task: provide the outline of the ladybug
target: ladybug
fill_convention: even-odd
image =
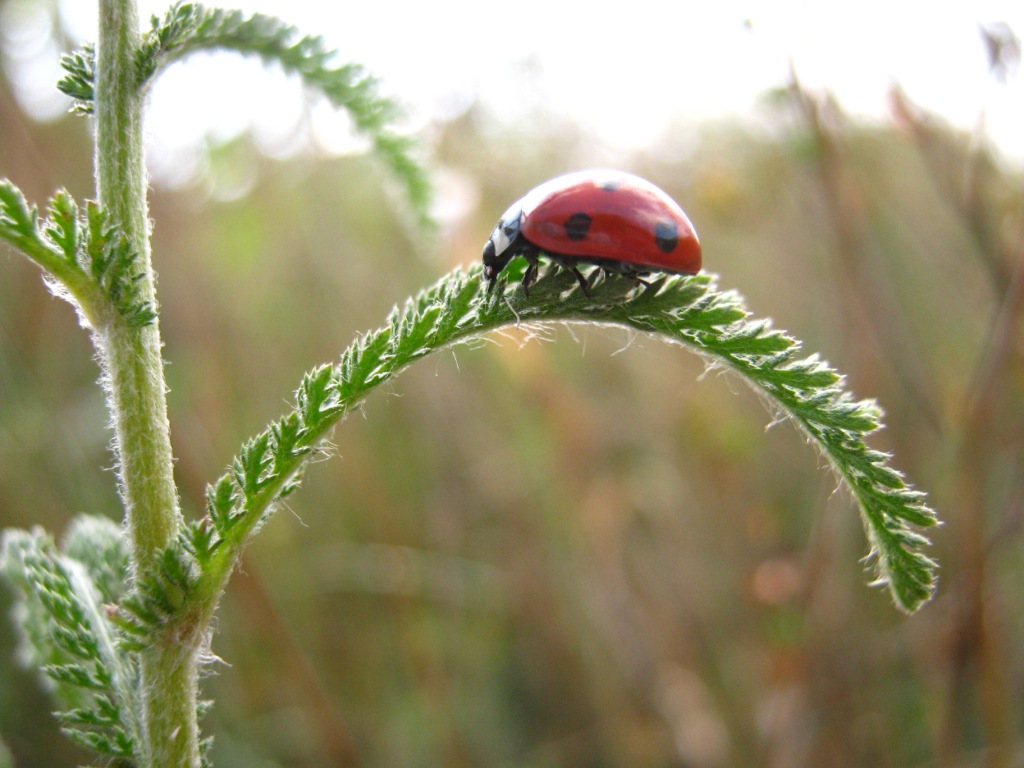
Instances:
[[[483,249],[484,276],[492,290],[499,275],[514,257],[523,256],[529,264],[521,283],[526,295],[537,276],[541,252],[559,266],[572,272],[585,293],[589,295],[590,282],[579,270],[579,265],[592,264],[602,268],[606,275],[619,274],[646,286],[642,278],[653,272],[695,274],[701,269],[701,249],[696,232],[683,210],[662,190],[644,179],[619,171],[595,170],[565,174],[541,184],[512,205],[499,220]]]

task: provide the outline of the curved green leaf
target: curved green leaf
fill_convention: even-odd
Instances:
[[[191,529],[190,550],[200,552],[205,571],[198,592],[215,601],[248,536],[272,512],[278,500],[296,486],[303,467],[330,429],[377,387],[416,360],[440,349],[467,342],[507,325],[555,322],[590,322],[627,327],[685,345],[742,376],[788,416],[817,444],[858,503],[870,546],[877,584],[887,585],[898,607],[913,612],[933,594],[937,564],[921,551],[929,542],[915,530],[937,524],[922,494],[912,489],[888,464],[889,456],[866,447],[865,438],[880,426],[881,412],[872,400],[856,401],[842,386],[842,377],[815,356],[799,357],[800,343],[763,320],[751,319],[738,293],[718,291],[711,276],[667,277],[641,288],[622,278],[598,279],[587,298],[569,273],[550,269],[532,288],[528,299],[518,287],[487,292],[478,266],[467,271],[458,269],[393,312],[385,326],[356,340],[333,366],[321,366],[306,376],[296,395],[296,409],[246,444],[230,471],[210,487],[207,519]]]

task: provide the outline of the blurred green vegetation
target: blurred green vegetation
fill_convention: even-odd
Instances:
[[[884,405],[889,428],[874,439],[930,498],[947,525],[931,533],[943,568],[937,600],[909,619],[893,609],[882,591],[865,588],[860,558],[867,549],[854,506],[796,430],[774,419],[751,392],[684,351],[607,328],[552,328],[539,340],[523,332],[419,363],[335,432],[336,457],[311,467],[304,487],[258,537],[228,590],[203,691],[216,703],[205,720],[217,768],[237,766],[921,766],[1020,765],[1024,759],[1021,524],[1024,520],[1024,190],[1020,170],[1000,163],[979,137],[954,133],[894,91],[891,121],[861,125],[795,82],[783,85],[754,124],[684,125],[649,148],[615,161],[662,186],[684,205],[701,234],[707,268],[848,375],[853,390]],[[607,149],[569,126],[501,126],[475,106],[438,129],[435,148],[445,214],[437,243],[417,238],[378,165],[362,157],[266,159],[245,139],[210,148],[205,173],[184,189],[153,189],[152,212],[177,474],[187,512],[202,510],[204,484],[219,475],[242,441],[282,412],[303,371],[336,357],[357,332],[380,325],[391,307],[453,266],[474,262],[496,218],[522,191],[561,171],[609,162]],[[0,256],[0,525],[61,530],[76,512],[119,515],[102,399],[88,341],[68,306],[49,296],[34,267],[5,248]],[[40,204],[62,184],[80,199],[91,195],[89,128],[81,118],[33,124],[0,80],[0,171]],[[73,765],[86,759],[58,737],[41,684],[16,664],[11,623],[0,622],[0,731],[20,767]]]

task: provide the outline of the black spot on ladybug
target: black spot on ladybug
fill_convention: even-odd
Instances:
[[[655,241],[659,249],[665,253],[669,253],[676,248],[679,239],[677,226],[672,220],[663,219],[658,221],[655,227]]]
[[[591,217],[585,213],[578,212],[571,215],[566,221],[564,225],[567,237],[573,241],[579,241],[586,237],[592,221]]]
[[[600,184],[600,188],[604,191],[612,192],[618,190],[622,185],[622,180],[618,179],[608,179]]]

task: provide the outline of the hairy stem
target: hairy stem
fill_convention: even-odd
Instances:
[[[133,550],[133,561],[137,569],[151,568],[162,550],[173,541],[181,521],[173,476],[160,337],[157,322],[141,328],[129,328],[112,316],[98,332],[107,375],[119,462],[119,475]],[[141,100],[135,86],[134,56],[138,41],[137,20],[134,0],[103,0],[100,4],[100,37],[98,56],[96,122],[97,138],[97,183],[99,200],[140,255],[141,274],[138,281],[142,298],[156,304],[148,232],[148,212],[141,126]]]
[[[111,315],[96,329],[114,427],[120,486],[132,550],[131,562],[136,579],[157,569],[160,553],[174,541],[182,524],[174,480],[159,329],[157,323],[131,328],[119,316]],[[148,231],[148,214],[142,136],[142,99],[137,87],[135,60],[139,39],[135,0],[101,0],[97,57],[96,108],[96,167],[99,199],[139,255],[139,296],[156,307]],[[140,756],[148,766],[199,766],[199,756],[196,714],[196,643],[163,638],[141,654],[145,754]]]

